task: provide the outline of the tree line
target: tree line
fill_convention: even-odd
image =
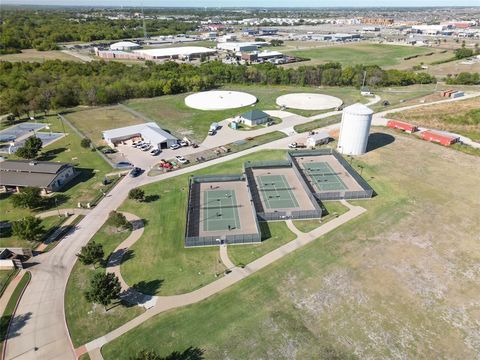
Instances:
[[[113,104],[130,98],[150,97],[211,89],[222,85],[235,84],[290,85],[303,86],[361,86],[365,71],[368,86],[400,86],[421,83],[432,83],[436,81],[433,76],[420,72],[393,70],[384,70],[377,66],[363,66],[359,65],[342,67],[340,63],[330,63],[314,66],[302,66],[296,69],[278,67],[269,63],[249,66],[225,64],[218,61],[207,62],[197,66],[172,62],[156,63],[147,61],[144,65],[127,65],[117,62],[96,61],[87,63],[65,62],[56,60],[43,63],[22,63],[0,62],[0,114],[11,113],[17,117],[33,112],[37,113],[80,105],[100,105]]]
[[[57,44],[63,42],[71,42],[75,41],[88,42],[99,40],[110,40],[139,37],[144,37],[142,19],[112,19],[100,17],[87,17],[79,16],[75,12],[55,11],[33,11],[17,9],[18,10],[2,10],[2,25],[0,29],[0,54],[16,53],[23,49],[33,48],[41,51],[57,49]],[[152,35],[169,35],[189,32],[196,29],[197,23],[163,19],[145,19],[147,34]]]

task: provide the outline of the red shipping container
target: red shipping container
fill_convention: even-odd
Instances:
[[[430,131],[429,132],[428,130],[421,133],[421,137],[425,140],[439,143],[445,146],[448,146],[458,141],[458,137],[446,135]]]
[[[414,125],[411,125],[411,124],[399,121],[393,120],[389,120],[387,123],[387,127],[403,130],[403,131],[411,133],[415,132],[419,129]]]

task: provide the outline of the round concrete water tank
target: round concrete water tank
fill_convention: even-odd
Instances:
[[[360,155],[366,153],[367,146],[373,111],[365,105],[358,103],[344,108],[342,118],[340,129],[339,140],[337,148],[338,152],[347,155]]]

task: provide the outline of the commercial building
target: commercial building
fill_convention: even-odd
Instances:
[[[267,43],[249,42],[226,42],[224,43],[218,43],[217,45],[217,49],[218,49],[235,52],[250,52],[257,51],[260,46]]]
[[[269,121],[269,115],[262,111],[255,109],[254,109],[243,114],[238,117],[238,120],[248,126],[255,126],[261,124],[263,124]]]
[[[159,127],[156,123],[152,122],[108,130],[102,132],[103,138],[109,146],[113,148],[120,144],[126,144],[131,141],[142,141],[150,144],[160,149],[168,148],[168,147],[177,142],[177,138]]]
[[[394,23],[394,19],[392,18],[364,18],[360,21],[364,24],[375,25],[379,25],[386,26],[391,25]]]
[[[110,46],[110,50],[117,51],[130,51],[135,49],[139,49],[141,46],[138,44],[133,42],[127,41],[120,41],[122,42],[117,42],[111,45]]]
[[[55,162],[30,160],[6,160],[0,163],[0,185],[3,191],[9,191],[13,190],[18,191],[23,187],[34,187],[42,189],[44,194],[60,190],[60,189],[77,175],[75,169],[71,164]]]
[[[197,58],[203,55],[211,55],[216,53],[215,49],[203,47],[195,46],[188,46],[186,47],[181,47],[165,48],[153,49],[137,50],[133,52],[138,55],[138,56],[147,60],[170,59],[188,59]]]

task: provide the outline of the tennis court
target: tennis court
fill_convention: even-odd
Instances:
[[[267,208],[271,209],[294,208],[298,207],[299,205],[292,191],[293,190],[288,183],[284,175],[265,175],[261,176],[257,176],[258,189]]]
[[[33,135],[35,131],[37,131],[47,126],[43,123],[36,123],[27,122],[14,125],[1,131],[0,132],[0,141],[12,141],[26,136],[27,135]]]
[[[234,190],[229,189],[227,190],[208,190],[204,192],[203,212],[204,218],[204,231],[214,231],[233,230],[240,229],[240,221],[237,202]]]
[[[306,164],[305,174],[311,178],[313,182],[320,191],[338,191],[347,190],[348,188],[337,173],[333,170],[331,166],[326,162],[310,162]]]

